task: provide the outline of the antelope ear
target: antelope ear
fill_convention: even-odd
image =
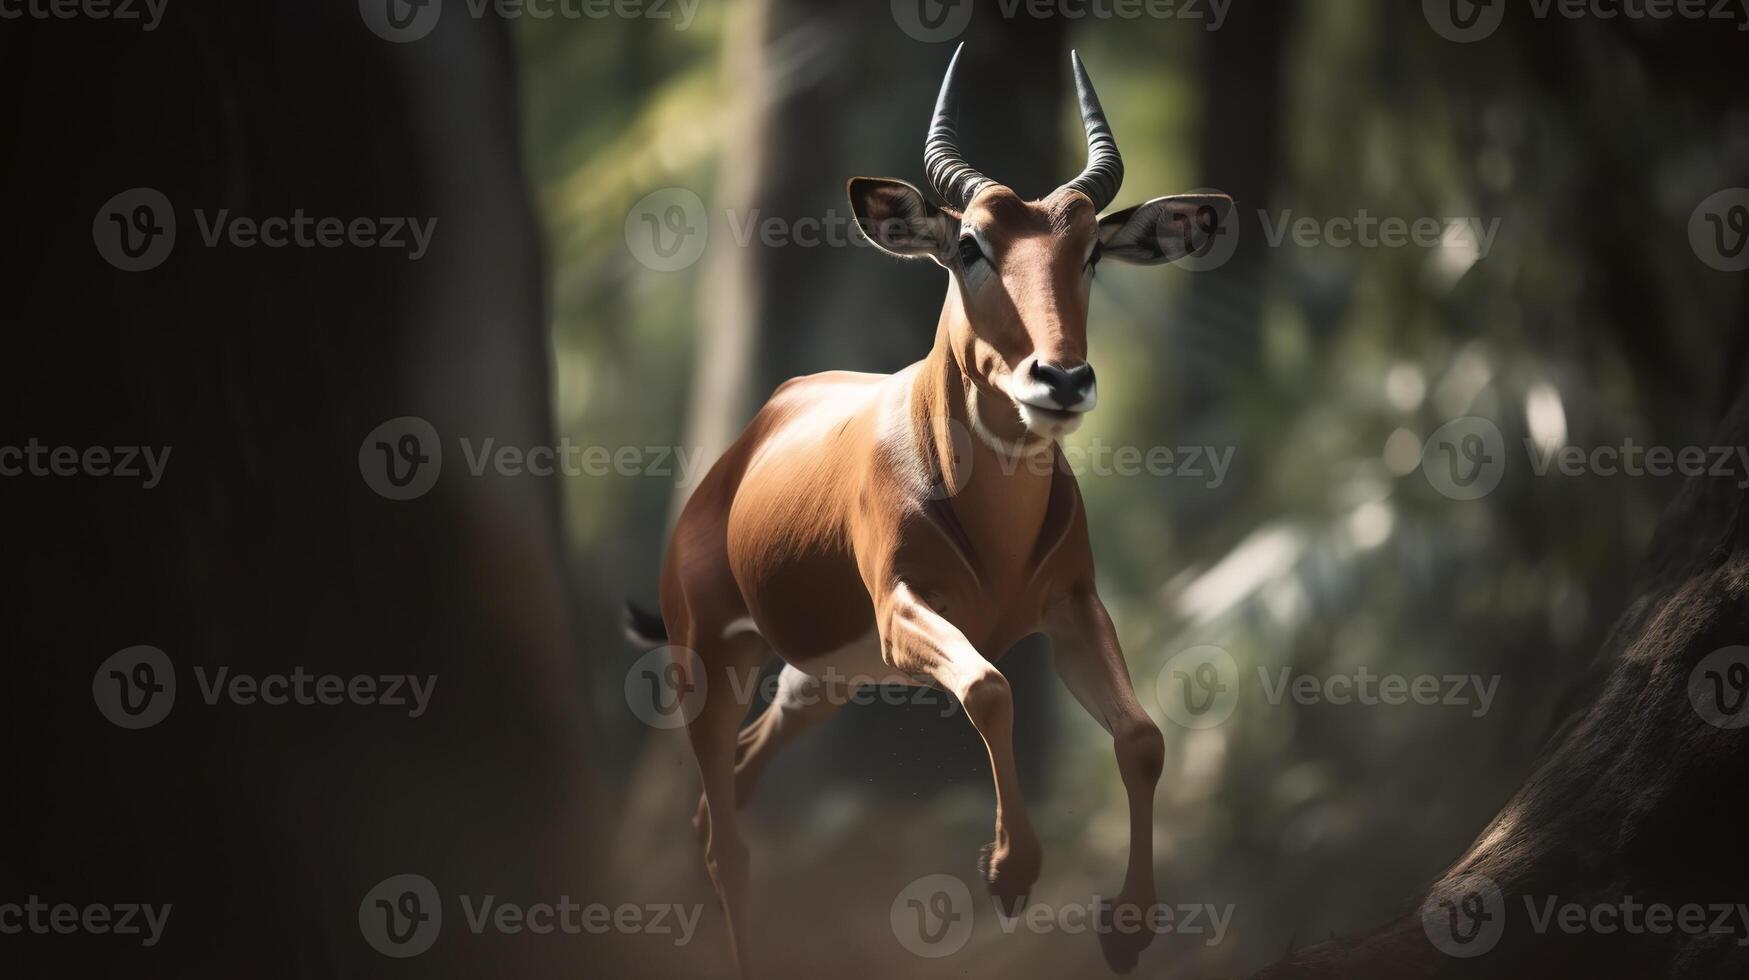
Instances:
[[[946,266],[949,252],[958,234],[959,217],[930,203],[917,188],[903,181],[884,178],[855,177],[849,181],[847,190],[858,228],[876,246],[887,253],[903,258],[930,258]]]
[[[1215,194],[1164,196],[1106,216],[1098,221],[1101,256],[1135,264],[1150,265],[1168,263],[1192,254],[1202,254],[1225,230],[1235,204],[1229,196]]]

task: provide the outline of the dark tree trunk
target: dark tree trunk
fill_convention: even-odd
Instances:
[[[1227,410],[1263,373],[1262,319],[1273,250],[1266,246],[1264,228],[1255,216],[1273,206],[1283,170],[1283,71],[1295,15],[1293,3],[1234,4],[1222,29],[1208,33],[1200,57],[1208,81],[1196,179],[1232,196],[1236,203],[1232,232],[1240,237],[1236,249],[1218,270],[1194,274],[1188,295],[1169,332],[1162,331],[1156,361],[1171,371],[1172,400],[1167,409],[1184,444],[1229,445],[1236,441]],[[1186,527],[1219,525],[1215,518],[1236,508],[1255,487],[1256,472],[1242,464],[1222,487],[1172,500]]]
[[[0,864],[0,894],[69,903],[171,903],[162,942],[149,950],[124,937],[7,936],[0,957],[10,975],[482,976],[576,973],[577,944],[469,934],[457,898],[493,894],[525,903],[591,895],[592,808],[553,484],[533,478],[472,477],[458,440],[551,444],[539,242],[523,183],[507,31],[454,5],[429,38],[396,46],[369,32],[354,3],[170,6],[154,33],[117,22],[8,21],[15,183],[10,319],[5,445],[170,447],[162,484],[95,476],[6,478],[5,591],[13,835]],[[436,678],[424,715],[382,705],[208,704],[197,671],[242,674],[422,675]],[[201,231],[224,208],[234,217],[436,218],[428,254],[414,262],[405,248],[209,246]],[[380,956],[361,936],[360,902],[379,880],[416,872],[436,884],[447,916],[433,953],[401,961]],[[177,238],[169,258],[151,271],[118,272],[93,247],[93,217],[113,194],[142,185],[162,191],[174,210]],[[93,675],[110,654],[139,643],[161,648],[173,666],[176,702],[163,722],[135,732],[110,724],[93,704]],[[374,493],[361,471],[360,446],[379,423],[408,414],[429,421],[443,449],[442,474],[424,497],[399,503]]]
[[[1749,638],[1749,498],[1731,475],[1689,481],[1668,511],[1657,533],[1634,599],[1615,626],[1528,780],[1464,854],[1405,915],[1359,938],[1337,940],[1304,949],[1256,975],[1256,980],[1309,980],[1313,978],[1484,977],[1492,978],[1615,977],[1739,978],[1749,973],[1749,937],[1733,909],[1726,932],[1713,931],[1710,911],[1702,934],[1579,930],[1537,926],[1550,905],[1619,906],[1629,899],[1641,906],[1732,905],[1749,901],[1749,855],[1741,845],[1743,815],[1749,807],[1749,729],[1723,726],[1749,720],[1741,669],[1731,670],[1732,652]],[[1455,924],[1466,936],[1477,923],[1469,909],[1493,916],[1499,935],[1477,934],[1487,952],[1467,959],[1447,955],[1430,938]],[[1749,445],[1749,395],[1742,394],[1712,445]],[[1475,887],[1488,882],[1498,888],[1499,902]],[[1470,894],[1482,894],[1483,905],[1465,906]],[[1430,909],[1432,928],[1424,928],[1421,909]]]

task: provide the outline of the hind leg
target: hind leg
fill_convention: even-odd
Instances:
[[[735,764],[737,729],[747,707],[736,695],[743,690],[766,653],[762,642],[756,636],[744,635],[714,639],[707,633],[688,645],[698,654],[698,660],[688,665],[689,673],[702,671],[702,677],[688,677],[691,683],[704,689],[703,704],[686,728],[701,778],[707,821],[705,861],[725,914],[739,977],[750,977],[746,939],[750,869],[748,851],[738,826],[735,801]]]
[[[754,723],[741,731],[736,774],[737,801],[745,805],[764,769],[783,748],[834,715],[855,689],[840,685],[836,689],[786,663],[779,676],[777,692],[769,709]]]
[[[736,744],[735,798],[738,808],[746,806],[764,769],[783,748],[834,715],[856,689],[847,685],[829,686],[824,682],[786,663],[778,677],[777,689],[771,704],[756,720],[740,730]],[[701,796],[694,822],[695,831],[703,844],[708,826],[707,801]]]

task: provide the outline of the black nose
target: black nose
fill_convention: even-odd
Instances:
[[[1095,377],[1091,365],[1084,361],[1072,366],[1061,366],[1035,360],[1029,368],[1031,378],[1047,386],[1054,401],[1066,409],[1080,404],[1094,385]]]

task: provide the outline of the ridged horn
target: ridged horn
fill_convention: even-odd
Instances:
[[[1103,210],[1114,200],[1121,186],[1124,170],[1122,158],[1091,81],[1078,55],[1072,51],[1071,59],[1088,149],[1087,163],[1081,174],[1064,186],[1079,190],[1091,199],[1096,211]]]
[[[931,187],[951,207],[963,210],[980,188],[992,181],[965,162],[957,143],[957,126],[955,117],[957,108],[956,68],[963,46],[963,41],[956,50],[946,70],[926,139],[924,151],[924,165]]]

